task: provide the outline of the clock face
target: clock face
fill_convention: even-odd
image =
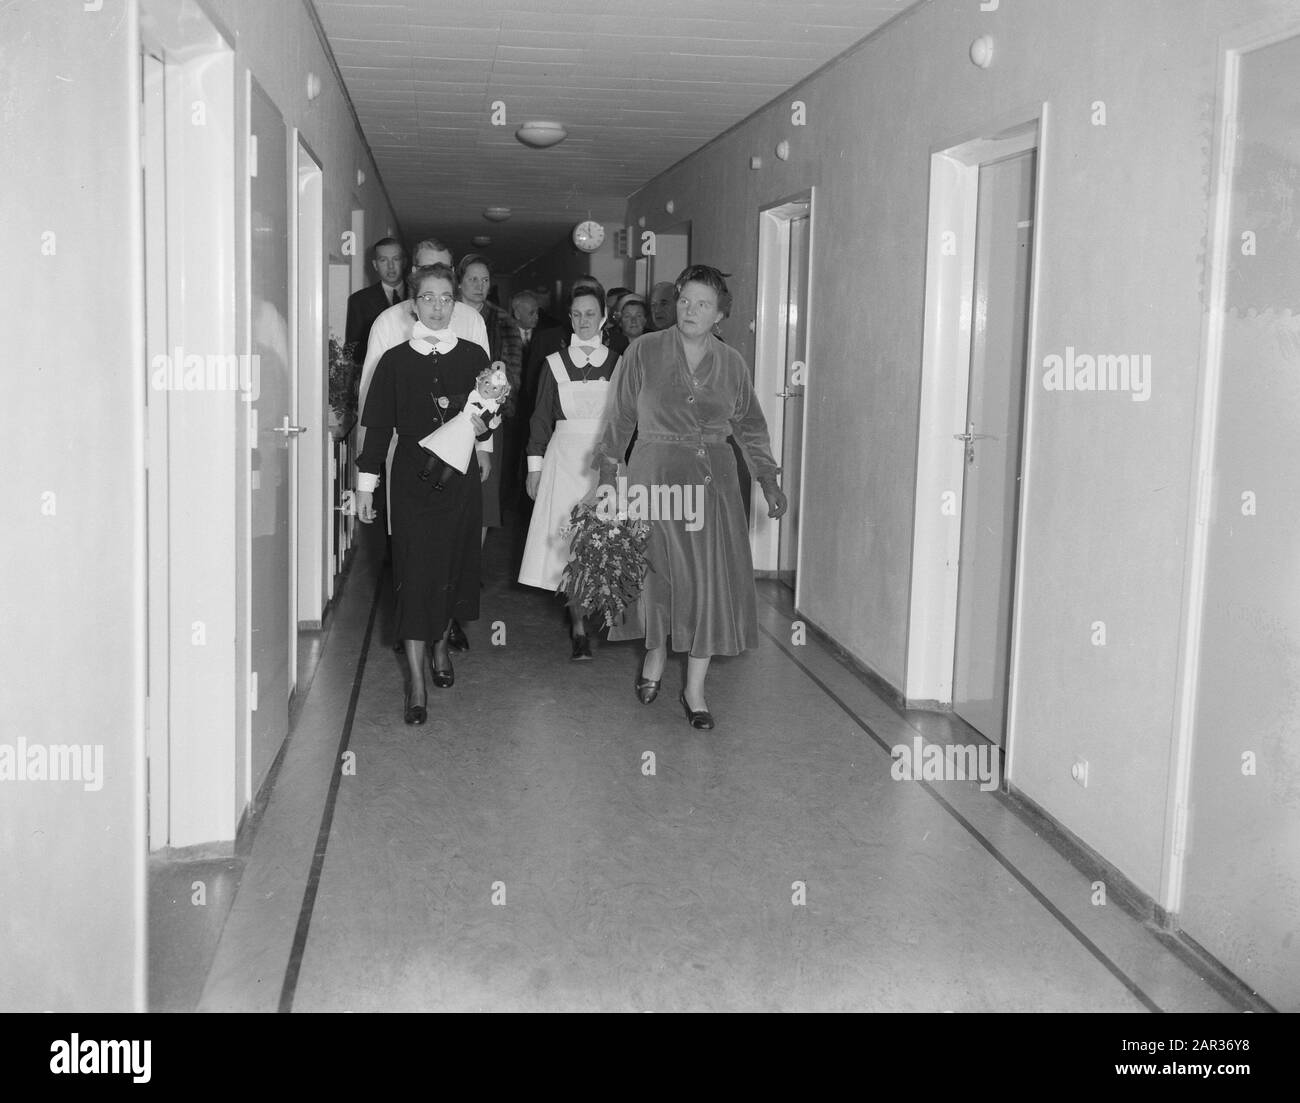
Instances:
[[[605,238],[605,232],[602,225],[596,221],[587,220],[575,227],[571,239],[578,248],[586,252],[593,252],[600,248]]]

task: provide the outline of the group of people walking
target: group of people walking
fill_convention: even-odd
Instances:
[[[730,436],[734,438],[775,519],[787,509],[765,423],[744,358],[714,333],[732,305],[724,274],[707,265],[689,265],[674,282],[675,322],[633,338],[606,329],[606,293],[594,280],[575,286],[569,305],[567,329],[554,336],[524,410],[519,403],[522,365],[506,324],[498,326],[486,303],[490,270],[482,258],[465,258],[455,270],[445,250],[416,250],[406,283],[410,301],[395,301],[374,321],[362,373],[357,512],[364,524],[377,519],[375,495],[386,468],[396,610],[396,632],[409,669],[403,719],[415,725],[427,720],[426,662],[438,689],[454,685],[452,658],[460,623],[479,618],[484,505],[500,501],[487,480],[500,477],[505,440],[500,419],[470,415],[478,446],[466,472],[434,487],[420,477],[428,455],[418,442],[464,409],[481,371],[498,362],[510,377],[515,416],[528,415],[525,488],[534,506],[518,579],[525,585],[556,592],[569,556],[568,538],[561,532],[576,504],[624,477],[628,487],[692,492],[699,516],[653,516],[645,555],[649,565],[640,596],[608,634],[611,640],[645,639],[645,652],[634,694],[646,706],[658,697],[670,648],[689,654],[680,703],[692,727],[711,730],[715,722],[705,699],[705,680],[712,655],[735,655],[757,644],[757,609],[746,517]],[[568,595],[573,659],[591,659],[588,624],[575,595]],[[684,493],[657,494],[662,501],[683,501]]]

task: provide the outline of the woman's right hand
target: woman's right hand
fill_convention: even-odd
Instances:
[[[531,471],[527,473],[526,482],[526,490],[531,500],[536,500],[540,482],[541,471]]]
[[[357,518],[363,523],[368,524],[373,522],[377,516],[374,508],[372,491],[357,491],[356,497]]]

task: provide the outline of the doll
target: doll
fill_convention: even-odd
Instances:
[[[463,409],[418,443],[429,455],[419,477],[426,480],[433,479],[433,489],[441,491],[455,473],[465,474],[476,439],[470,416],[478,413],[484,422],[495,428],[490,420],[497,412],[511,390],[506,373],[498,362],[477,376],[475,389],[468,397]]]

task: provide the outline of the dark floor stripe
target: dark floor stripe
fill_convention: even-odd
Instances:
[[[341,777],[342,756],[348,748],[374,628],[384,589],[386,571],[381,568],[378,573],[368,622],[357,662],[351,694],[331,777],[331,781],[317,838],[312,862],[279,1000],[278,1012],[291,1012],[332,824]]]
[[[1093,956],[1137,999],[1150,1011],[1160,1013],[1164,1012],[1118,965],[1057,907],[994,845],[925,780],[917,780],[918,784],[958,823]],[[889,755],[891,748],[864,720],[803,662],[787,649],[779,638],[760,623],[760,629],[792,663],[796,666],[861,729]],[[769,602],[765,602],[784,616],[789,614]],[[907,718],[891,708],[905,723]]]

